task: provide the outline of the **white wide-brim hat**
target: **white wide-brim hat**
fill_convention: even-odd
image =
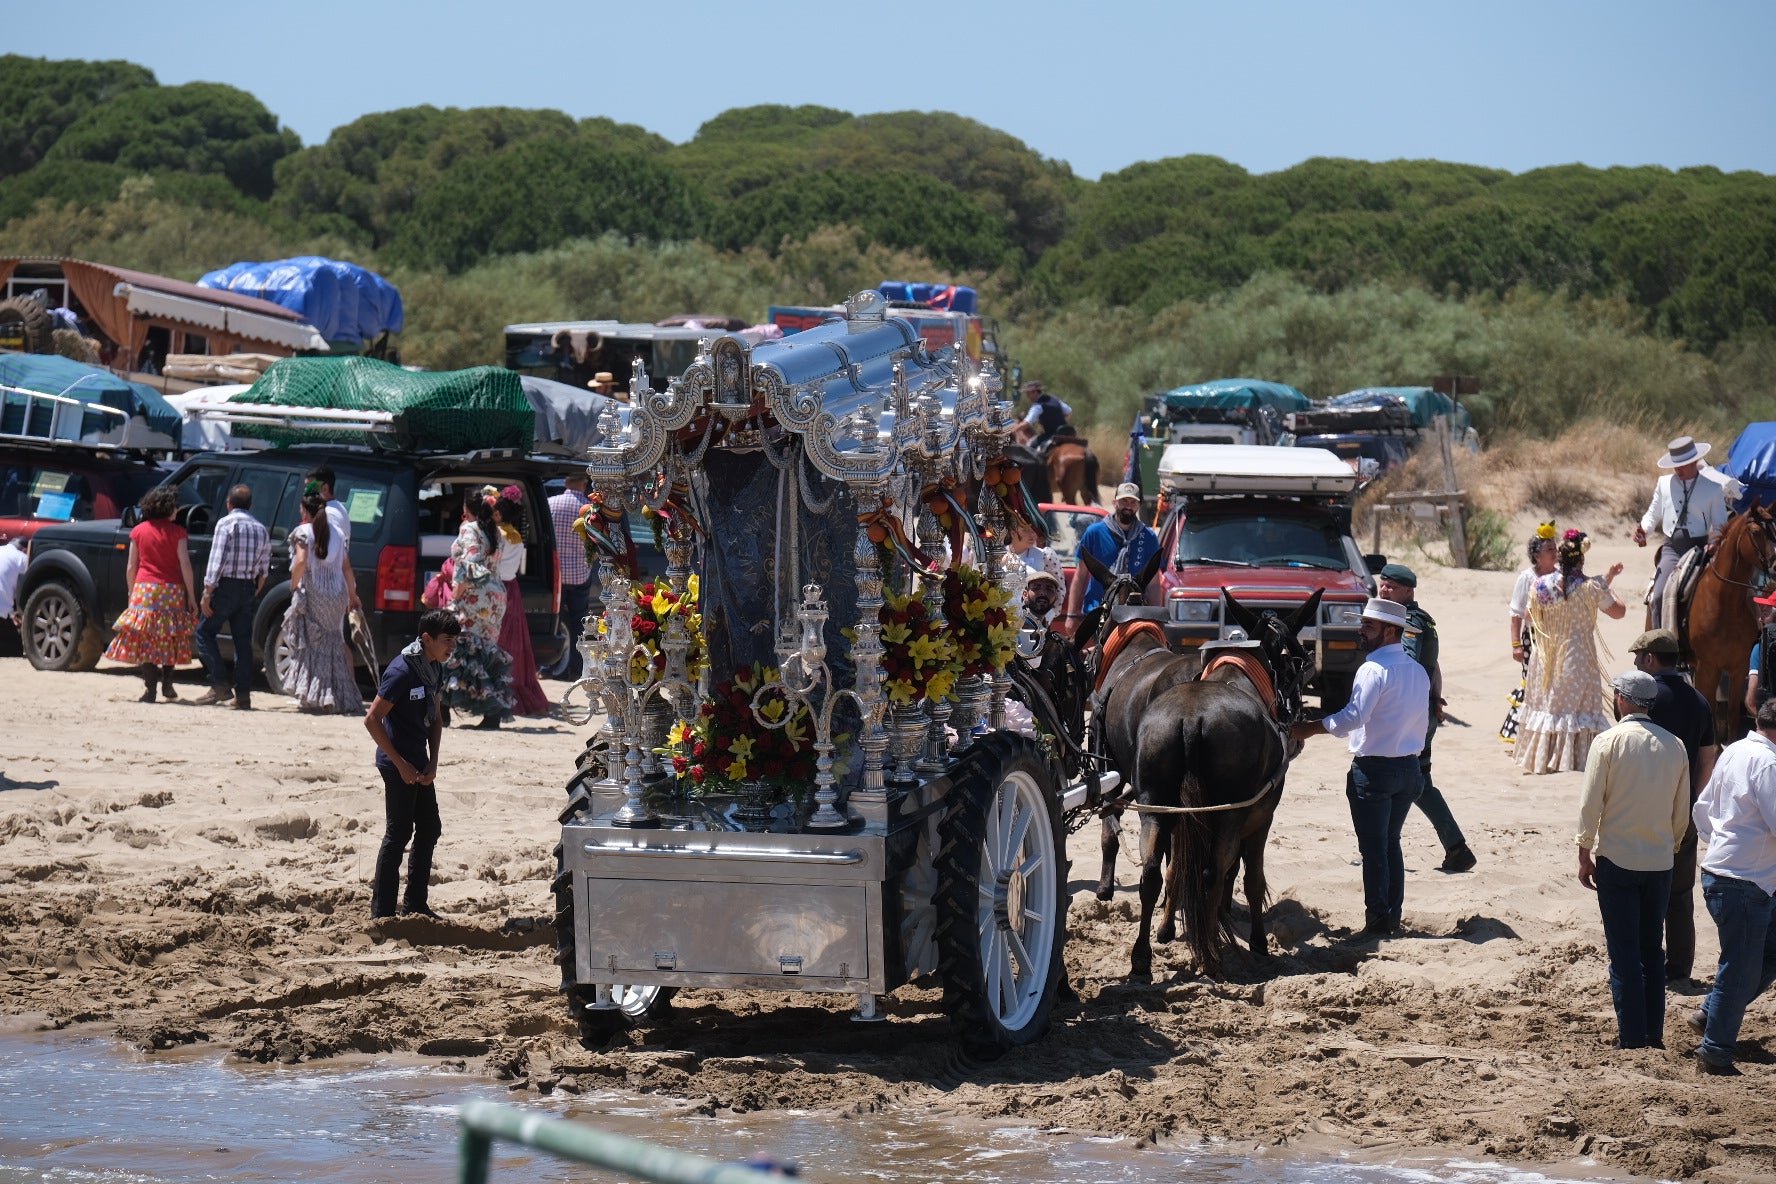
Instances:
[[[1406,629],[1408,625],[1408,614],[1405,606],[1390,600],[1372,597],[1367,601],[1361,614],[1362,617]]]
[[[1694,441],[1689,435],[1671,440],[1668,444],[1668,452],[1658,460],[1657,465],[1663,469],[1672,469],[1685,465],[1698,462],[1707,455],[1711,448],[1710,443]]]

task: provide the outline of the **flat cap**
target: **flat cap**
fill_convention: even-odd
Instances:
[[[1651,675],[1636,669],[1632,669],[1619,674],[1613,681],[1613,686],[1618,695],[1639,707],[1650,707],[1655,700],[1658,686],[1657,682]]]
[[[1418,578],[1411,568],[1403,564],[1395,563],[1389,563],[1384,566],[1378,574],[1380,578],[1386,579],[1407,587],[1416,588],[1418,582]]]
[[[1657,629],[1642,632],[1629,647],[1629,653],[1648,653],[1675,656],[1680,655],[1680,647],[1674,631],[1667,629]]]

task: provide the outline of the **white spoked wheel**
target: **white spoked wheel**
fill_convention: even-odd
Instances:
[[[963,1041],[972,1051],[996,1054],[1036,1038],[1046,1029],[1063,966],[1066,866],[1058,801],[1049,764],[1035,747],[1015,737],[1001,735],[983,739],[957,776],[953,802],[941,826],[939,913],[940,974],[945,986],[946,1005]]]

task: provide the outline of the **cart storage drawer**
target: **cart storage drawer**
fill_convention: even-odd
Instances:
[[[584,877],[579,885],[581,928],[577,949],[581,980],[647,981],[663,972],[675,975],[738,975],[793,979],[868,980],[868,935],[879,919],[871,916],[870,886],[862,884],[728,882]]]

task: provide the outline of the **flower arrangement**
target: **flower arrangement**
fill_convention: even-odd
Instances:
[[[956,640],[944,619],[933,617],[924,602],[915,595],[901,595],[886,589],[879,617],[882,624],[884,691],[891,705],[903,706],[924,698],[934,700],[953,698],[955,683],[962,673]]]
[[[681,596],[665,584],[652,582],[631,586],[631,598],[636,610],[633,622],[634,639],[642,652],[632,652],[630,664],[630,680],[633,685],[641,686],[666,669],[666,657],[663,642],[671,620],[676,617],[683,621],[690,644],[687,654],[687,678],[695,681],[707,659],[699,609],[699,578],[692,574],[687,582],[686,592]],[[600,636],[608,635],[608,622],[601,616],[598,627]]]
[[[762,784],[774,788],[773,801],[798,798],[813,784],[817,763],[812,716],[807,705],[779,693],[762,696],[758,713],[774,727],[761,722],[752,712],[753,699],[760,689],[781,683],[778,671],[756,663],[736,670],[732,677],[717,684],[711,698],[700,706],[698,719],[688,727],[683,721],[674,724],[659,755],[669,758],[674,774],[689,781],[692,794]]]
[[[943,576],[943,615],[953,637],[961,677],[993,675],[1005,670],[1015,652],[1017,623],[1010,609],[1011,597],[1007,591],[991,581],[979,569],[964,565],[949,569]]]
[[[588,565],[597,568],[603,556],[609,556],[620,570],[632,577],[638,572],[638,562],[633,542],[629,537],[624,513],[620,507],[609,504],[601,492],[593,491],[575,519],[572,529],[583,541]]]

